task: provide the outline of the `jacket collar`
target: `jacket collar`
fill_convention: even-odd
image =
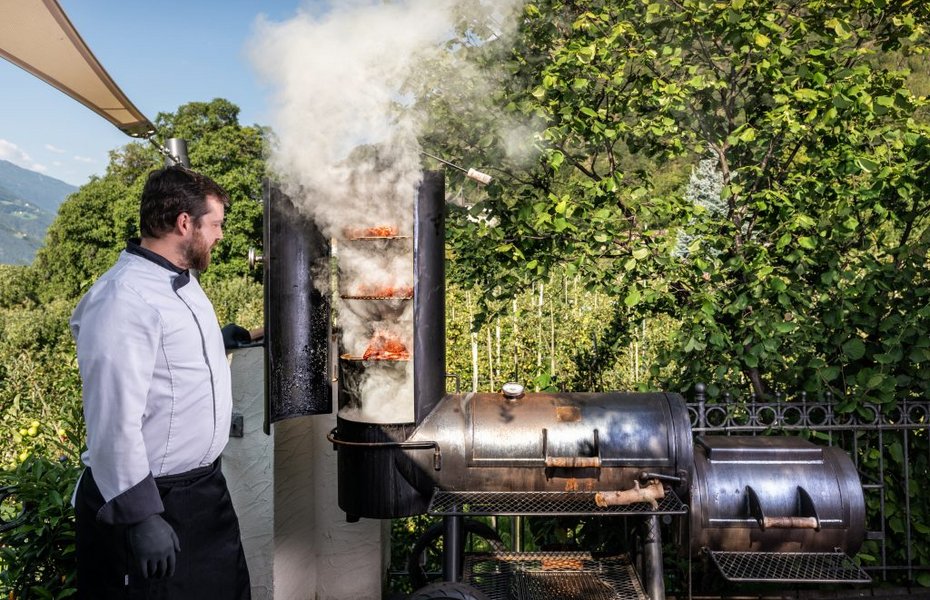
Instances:
[[[188,269],[182,269],[161,255],[154,252],[141,246],[140,238],[134,238],[127,241],[126,253],[137,255],[173,272],[178,275],[172,280],[172,286],[175,291],[187,284],[190,280],[190,273]]]

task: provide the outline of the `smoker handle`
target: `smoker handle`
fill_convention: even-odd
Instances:
[[[811,529],[819,531],[821,527],[820,520],[812,500],[807,491],[801,486],[797,486],[798,502],[802,514],[797,516],[766,516],[757,493],[752,487],[747,485],[746,490],[748,505],[750,516],[756,520],[760,529],[763,533],[767,528],[778,529]]]
[[[812,517],[764,517],[760,526],[763,531],[768,528],[777,529],[818,529],[819,527],[816,519]]]
[[[601,461],[600,457],[581,457],[569,456],[565,457],[551,456],[546,456],[545,461],[545,466],[553,468],[601,468]]]
[[[426,441],[382,442],[354,442],[342,440],[337,437],[338,433],[338,427],[332,429],[326,437],[329,442],[335,446],[363,447],[373,449],[406,449],[410,450],[421,449],[433,449],[434,453],[433,458],[433,468],[438,471],[442,469],[442,459],[440,447],[437,441]]]
[[[600,454],[599,433],[597,429],[593,429],[594,447],[595,456],[586,457],[582,456],[550,456],[548,452],[548,431],[544,427],[542,431],[543,441],[543,448],[545,467],[550,468],[601,468],[602,462]]]

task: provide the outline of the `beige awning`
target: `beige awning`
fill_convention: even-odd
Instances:
[[[0,55],[67,94],[97,113],[128,135],[135,137],[149,137],[155,130],[154,126],[129,100],[113,81],[97,60],[55,0],[0,0]]]

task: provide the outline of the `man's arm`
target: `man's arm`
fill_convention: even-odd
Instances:
[[[98,520],[112,524],[135,524],[164,510],[149,464],[142,432],[142,422],[160,343],[162,327],[158,313],[133,290],[113,281],[92,290],[93,296],[84,299],[75,314],[73,325],[76,335],[78,361],[83,383],[84,414],[87,427],[87,438],[92,474],[105,502],[97,516]]]

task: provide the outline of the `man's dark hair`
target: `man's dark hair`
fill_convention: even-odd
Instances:
[[[159,169],[150,173],[141,195],[140,212],[140,229],[142,237],[159,238],[173,230],[178,216],[186,212],[198,223],[200,218],[208,212],[207,196],[216,196],[227,208],[229,204],[228,195],[222,187],[208,177],[180,166],[172,166]]]

